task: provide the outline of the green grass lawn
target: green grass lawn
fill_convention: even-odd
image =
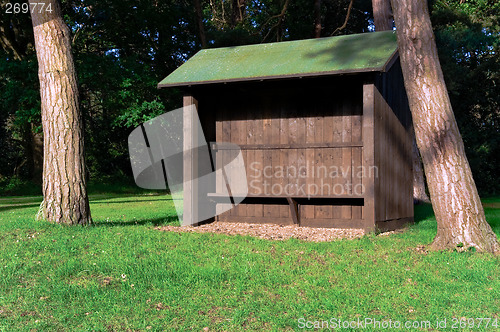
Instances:
[[[369,235],[360,239],[321,243],[311,243],[298,240],[271,241],[248,237],[189,233],[168,233],[155,230],[156,225],[177,224],[173,203],[168,195],[99,194],[90,197],[94,225],[89,227],[67,227],[33,220],[41,197],[0,197],[0,330],[76,331],[83,330],[109,331],[126,330],[202,330],[207,327],[211,330],[302,330],[298,321],[349,321],[368,318],[380,321],[417,321],[422,325],[429,320],[431,329],[436,329],[436,320],[447,320],[447,330],[451,330],[456,319],[469,319],[492,318],[489,328],[484,328],[487,321],[483,319],[481,328],[460,330],[488,331],[499,330],[490,326],[499,318],[500,296],[500,258],[489,254],[446,252],[427,252],[419,246],[431,243],[436,231],[436,223],[429,205],[416,208],[417,223],[405,232],[388,236]],[[497,235],[500,235],[500,198],[485,200],[487,217]],[[370,324],[365,330],[374,330]]]

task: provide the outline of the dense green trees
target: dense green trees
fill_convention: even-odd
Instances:
[[[432,4],[431,18],[435,33],[441,62],[449,94],[465,145],[467,155],[479,190],[485,193],[500,193],[500,183],[497,179],[498,167],[500,160],[500,59],[498,55],[500,51],[500,5],[499,1],[483,0],[474,0],[465,2],[458,0],[449,1],[439,0]]]
[[[264,0],[200,1],[112,0],[62,1],[64,17],[72,32],[72,45],[79,83],[81,107],[84,117],[87,161],[90,179],[94,180],[117,175],[122,177],[130,175],[126,139],[131,129],[147,119],[179,106],[180,96],[177,91],[156,89],[156,83],[202,47],[202,40],[210,47],[311,38],[318,32],[318,13],[314,7],[319,5],[320,37],[369,31],[373,24],[370,0],[355,0],[347,17],[350,0]],[[477,0],[462,3],[458,0],[439,0],[431,4],[433,24],[436,30],[440,57],[451,98],[472,168],[481,191],[491,193],[500,191],[500,185],[493,181],[499,160],[500,145],[498,131],[500,86],[498,53],[500,40],[498,14],[499,6],[495,1]],[[30,180],[41,176],[35,165],[36,154],[32,144],[40,130],[40,111],[39,90],[30,21],[28,14],[7,14],[2,10],[0,18],[0,95],[0,146],[0,183],[5,183],[14,177]]]

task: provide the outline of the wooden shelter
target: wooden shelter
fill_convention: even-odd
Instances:
[[[247,173],[248,194],[242,203],[215,218],[220,221],[262,223],[297,224],[301,226],[376,229],[393,229],[413,220],[411,119],[397,51],[396,34],[389,31],[317,39],[202,50],[162,81],[158,87],[178,87],[184,91],[184,107],[196,104],[206,142],[233,142],[241,148]],[[187,186],[184,190],[184,217],[189,218],[196,213],[195,188]],[[184,164],[185,179],[196,177],[196,159]],[[190,142],[196,134],[190,126],[190,119],[185,119],[184,142]],[[215,201],[221,194],[222,179],[217,178],[211,196]],[[217,164],[224,162],[228,152],[222,145],[217,151]]]

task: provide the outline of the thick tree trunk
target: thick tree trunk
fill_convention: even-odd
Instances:
[[[231,28],[235,27],[244,20],[246,13],[246,0],[233,0],[232,2],[231,23]]]
[[[39,7],[32,14],[32,18],[39,69],[39,74],[42,110],[42,122],[44,138],[43,191],[44,199],[41,206],[41,217],[53,222],[69,224],[88,224],[91,220],[90,211],[86,188],[82,118],[79,107],[77,82],[70,44],[69,31],[62,18],[58,0],[46,0],[44,9],[40,14]],[[52,12],[47,11],[49,4]],[[36,0],[30,0],[30,3],[36,3]]]
[[[425,186],[425,181],[421,159],[416,142],[414,132],[412,129],[413,151],[412,150],[413,167],[413,193],[414,201],[416,204],[425,203],[430,203],[430,200],[426,193]],[[375,27],[376,31],[384,31],[393,29],[393,19],[390,0],[372,0]]]
[[[426,0],[392,0],[392,7],[397,30],[399,51],[402,62],[403,74],[413,120],[418,147],[421,153],[432,203],[438,226],[437,234],[431,246],[435,249],[455,248],[461,250],[474,246],[478,251],[495,252],[500,249],[495,235],[487,222],[465,153],[462,139],[452,109],[440,65]]]
[[[25,158],[20,165],[16,166],[14,174],[18,177],[22,167],[27,167],[28,175],[33,183],[42,184],[43,156],[43,139],[42,134],[35,131],[34,124],[26,122],[22,127],[22,142]]]
[[[374,17],[374,22],[376,31],[380,31],[391,30],[393,29],[393,20],[391,8],[390,0],[372,0],[372,4]]]
[[[7,53],[11,53],[14,59],[21,61],[26,61],[27,55],[27,50],[31,48],[33,43],[30,33],[27,28],[29,18],[16,16],[10,18],[3,16],[0,25],[0,44]],[[35,124],[26,122],[23,126],[23,146],[26,158],[23,163],[27,163],[28,171],[29,176],[34,183],[41,184],[42,180],[43,154],[43,139],[42,134],[35,131]],[[16,171],[20,171],[20,167],[16,167]]]
[[[17,17],[10,17],[10,18],[6,15],[2,16],[4,17],[0,17],[0,46],[8,53],[12,53],[14,60],[23,60],[26,56],[27,50],[30,45],[31,47],[31,39],[26,33],[23,25],[24,21],[24,17],[21,16]]]
[[[31,144],[32,166],[31,177],[33,182],[38,184],[42,184],[43,174],[43,137],[42,133],[36,132],[33,124],[30,124]]]
[[[321,18],[321,0],[315,0],[314,3],[314,8],[315,26],[314,24],[315,32],[315,38],[320,38],[321,36],[322,27]]]
[[[413,146],[412,150],[413,168],[413,196],[415,204],[430,203],[430,200],[427,194],[425,189],[425,185],[424,170],[423,170],[421,158],[416,141],[414,130],[412,130],[412,134]]]
[[[205,31],[203,21],[203,15],[200,0],[194,0],[194,4],[196,15],[198,28],[199,36],[202,47],[202,48],[206,48],[207,44]]]

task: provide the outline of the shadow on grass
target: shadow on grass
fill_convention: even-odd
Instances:
[[[486,219],[495,234],[500,235],[500,199],[495,198],[486,203],[483,203]],[[419,205],[415,205],[414,216],[415,224],[428,219],[434,218],[433,208],[431,204],[423,204]]]
[[[169,196],[159,199],[150,199],[124,200],[120,200],[121,196],[116,196],[114,197],[110,197],[94,199],[89,199],[89,201],[92,205],[92,203],[104,205],[114,204],[131,203],[154,202],[159,202],[163,201],[165,202],[174,200]],[[0,206],[0,212],[4,212],[19,209],[36,207],[40,207],[41,200],[37,202],[28,202],[24,203],[20,202],[19,203],[15,202],[8,204]],[[104,202],[108,199],[117,199],[116,201]],[[132,195],[128,197],[133,197]]]
[[[151,224],[155,227],[167,224],[175,225],[179,225],[178,216],[164,216],[166,217],[154,218],[147,218],[134,220],[124,221],[108,221],[104,220],[100,221],[94,221],[90,227],[118,227],[133,226],[137,226]]]
[[[484,209],[486,217],[486,219],[490,225],[493,231],[498,235],[500,234],[500,202],[496,202],[491,204],[484,204]]]
[[[144,198],[142,197],[152,197],[150,198],[161,196],[163,196],[158,194],[144,195],[133,195],[127,194],[129,195],[109,194],[107,195],[101,194],[98,195],[89,195],[89,201],[92,202],[97,202],[114,199],[139,198],[138,197]],[[170,196],[168,195],[163,195],[165,196],[170,198]],[[139,200],[142,201],[148,201],[146,200]]]
[[[432,210],[432,206],[433,205],[424,203],[425,204],[421,204],[415,205],[415,211],[414,215],[415,223],[431,218],[434,218],[434,211]]]
[[[168,197],[170,198],[160,199],[141,200],[120,200],[108,202],[99,202],[98,204],[104,205],[111,204],[131,203],[153,202],[170,201],[172,201],[172,198]],[[89,201],[92,203],[96,203],[96,201],[94,200]]]
[[[36,207],[40,207],[40,202],[38,203],[31,203],[21,204],[23,203],[18,204],[14,204],[3,206],[0,207],[0,212],[4,212],[13,210],[20,209]]]
[[[414,208],[414,222],[417,223],[434,217],[434,213],[432,207],[432,206],[433,205],[424,203],[424,204],[415,205]]]

